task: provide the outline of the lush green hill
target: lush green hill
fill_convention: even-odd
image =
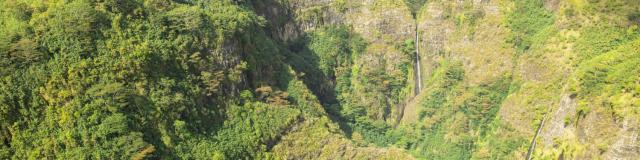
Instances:
[[[351,146],[335,121],[331,121],[314,94],[318,94],[324,102],[332,102],[328,92],[333,92],[335,76],[349,69],[351,57],[361,51],[364,44],[345,27],[328,27],[300,38],[300,43],[290,48],[304,48],[296,53],[289,51],[287,46],[267,35],[271,33],[265,26],[268,22],[254,11],[253,2],[206,1],[18,1],[2,1],[1,37],[2,75],[1,84],[1,157],[14,159],[49,158],[63,159],[142,158],[173,158],[188,159],[215,158],[284,157],[301,153],[281,152],[271,153],[285,135],[314,130],[332,138],[330,145]],[[374,148],[358,150],[361,156],[373,156],[389,153],[365,154],[369,152],[382,152]],[[320,134],[309,138],[323,138]],[[338,89],[347,84],[337,84]]]

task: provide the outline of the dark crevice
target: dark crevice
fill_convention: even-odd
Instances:
[[[290,125],[283,129],[275,138],[270,140],[266,142],[266,150],[267,152],[271,152],[273,148],[274,147],[278,144],[279,144],[283,137],[292,132],[296,130],[305,120],[303,116],[301,116],[297,118],[297,120]]]

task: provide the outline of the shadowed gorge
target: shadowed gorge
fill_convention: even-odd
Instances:
[[[0,159],[636,159],[640,152],[640,0],[259,0],[0,0]]]

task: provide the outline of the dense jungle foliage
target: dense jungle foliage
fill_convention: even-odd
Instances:
[[[351,101],[352,83],[361,83],[362,96],[397,97],[406,80],[388,75],[378,68],[352,69],[353,62],[363,51],[367,43],[345,26],[331,26],[323,27],[289,44],[273,39],[266,26],[267,21],[252,10],[265,2],[241,1],[89,0],[59,1],[28,1],[2,0],[1,5],[0,78],[0,158],[21,159],[129,159],[157,158],[180,159],[212,159],[274,158],[272,151],[283,135],[302,122],[331,117],[333,121],[321,120],[304,129],[323,128],[335,134],[338,121],[346,127],[360,120],[372,121],[365,116],[389,116],[382,107],[386,101]],[[375,112],[367,112],[369,106],[378,106]]]

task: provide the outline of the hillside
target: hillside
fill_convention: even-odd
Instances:
[[[636,159],[640,154],[640,1],[634,0],[365,0],[0,0],[0,159],[530,159]]]

